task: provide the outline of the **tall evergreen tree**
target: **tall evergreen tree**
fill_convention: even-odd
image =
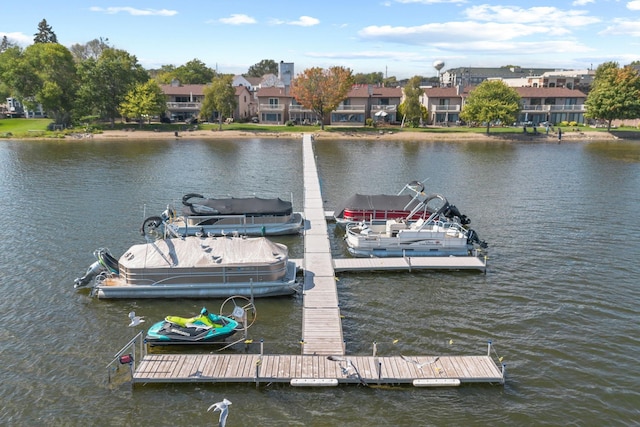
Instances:
[[[34,43],[58,43],[56,34],[53,32],[52,27],[48,25],[46,19],[43,19],[38,25],[38,32],[34,36]]]

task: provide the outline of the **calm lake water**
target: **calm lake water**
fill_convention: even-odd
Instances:
[[[488,339],[508,366],[505,386],[472,385],[441,389],[341,387],[304,390],[279,384],[155,385],[108,388],[106,367],[118,350],[141,329],[128,328],[128,311],[145,316],[149,325],[169,314],[188,315],[205,306],[216,312],[222,300],[128,301],[101,301],[73,288],[73,282],[93,261],[92,250],[106,246],[117,256],[142,239],[138,231],[145,217],[159,213],[187,193],[292,198],[296,211],[302,208],[301,140],[253,139],[234,141],[191,140],[184,138],[178,141],[71,141],[34,142],[0,141],[0,205],[4,214],[0,243],[0,401],[0,426],[205,426],[217,423],[217,415],[205,412],[209,405],[225,397],[233,402],[227,426],[311,426],[638,425],[640,418],[640,304],[640,142],[484,143],[317,141],[315,145],[325,204],[329,210],[353,193],[397,193],[408,181],[426,179],[427,191],[441,193],[473,220],[471,225],[489,245],[488,274],[471,272],[433,272],[346,274],[339,276],[338,287],[348,354],[370,354],[374,340],[381,355],[484,355]],[[254,341],[264,340],[267,353],[298,353],[301,330],[301,297],[263,299],[256,301],[258,320],[249,332]],[[335,257],[347,256],[340,231],[331,224],[332,249]],[[274,239],[289,245],[291,257],[302,257],[302,237],[292,236]]]

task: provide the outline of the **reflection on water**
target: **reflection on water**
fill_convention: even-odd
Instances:
[[[178,205],[184,193],[292,198],[296,211],[304,206],[300,140],[207,141],[182,139],[175,141],[0,142],[0,201],[5,213],[0,242],[0,321],[0,364],[3,376],[1,425],[208,425],[215,421],[205,408],[224,396],[233,402],[228,425],[467,425],[486,424],[515,425],[625,425],[635,423],[640,402],[636,356],[640,348],[637,337],[640,226],[636,220],[640,199],[639,143],[631,142],[540,144],[475,142],[471,143],[360,141],[318,141],[315,145],[326,209],[330,210],[355,192],[366,194],[397,193],[408,181],[426,179],[426,191],[442,193],[472,220],[472,226],[489,245],[489,268],[486,275],[472,272],[438,272],[341,274],[337,279],[347,353],[370,354],[375,340],[379,354],[484,354],[489,339],[507,364],[508,380],[504,387],[476,386],[431,390],[406,387],[371,389],[352,387],[303,390],[275,384],[160,385],[110,391],[106,386],[106,363],[140,328],[128,328],[128,312],[133,310],[151,323],[169,315],[191,315],[205,306],[214,312],[222,300],[126,301],[99,301],[73,289],[73,280],[84,273],[96,247],[107,246],[115,256],[141,240],[139,229],[145,216],[157,215],[170,203]],[[266,353],[299,353],[303,304],[300,296],[257,300],[257,322],[249,332],[255,343],[263,339]],[[341,230],[330,224],[331,247],[334,257],[347,256]],[[291,257],[302,257],[302,236],[274,238],[290,247]],[[257,351],[254,344],[234,351]]]

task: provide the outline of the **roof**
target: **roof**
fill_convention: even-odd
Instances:
[[[261,87],[257,90],[256,95],[258,97],[281,97],[292,98],[283,87],[268,86],[270,87]]]
[[[172,85],[160,85],[162,90],[165,95],[186,95],[184,96],[193,95],[204,95],[203,90],[207,85],[197,84],[180,85],[178,86]]]
[[[396,87],[387,87],[368,85],[354,85],[350,90],[347,95],[348,98],[369,98],[369,94],[371,89],[371,97],[374,98],[401,98],[403,93],[402,88]]]

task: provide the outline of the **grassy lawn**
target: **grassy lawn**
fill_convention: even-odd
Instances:
[[[84,127],[59,131],[47,131],[47,126],[51,123],[51,119],[31,119],[18,118],[14,119],[0,119],[0,138],[23,138],[39,136],[54,138],[61,138],[68,134],[87,132]],[[473,133],[482,134],[486,132],[486,127],[442,127],[404,128],[389,125],[380,128],[362,127],[325,126],[325,132],[332,133],[372,134],[381,132],[417,132],[451,134],[456,133]],[[116,122],[113,127],[105,123],[92,125],[92,132],[99,133],[104,130],[134,130],[165,132],[185,131],[189,129],[208,130],[216,131],[220,128],[218,123],[203,123],[195,125],[189,125],[177,123],[166,124],[158,123],[144,124]],[[311,133],[320,131],[320,126],[303,126],[269,125],[249,123],[232,123],[230,124],[222,124],[222,131],[229,130],[257,133]],[[521,134],[523,129],[519,127],[491,127],[490,134]],[[591,131],[606,132],[605,128],[592,128],[580,125],[577,129],[583,131]],[[618,132],[631,131],[639,131],[634,127],[622,127],[614,130]],[[538,132],[545,132],[544,127],[538,127]],[[574,128],[564,127],[564,131],[570,131]],[[532,133],[532,128],[527,130]]]

